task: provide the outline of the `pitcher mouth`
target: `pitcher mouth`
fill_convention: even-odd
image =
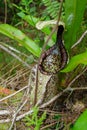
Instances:
[[[59,25],[58,28],[56,40],[55,44],[42,54],[42,57],[39,64],[39,68],[40,72],[47,75],[54,74],[58,73],[60,70],[64,68],[67,63],[68,57],[67,53],[62,41],[62,36],[64,29],[63,25]]]

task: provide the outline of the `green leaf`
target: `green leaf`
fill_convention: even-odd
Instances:
[[[18,16],[24,20],[30,24],[28,25],[34,26],[32,27],[36,27],[36,24],[41,20],[38,18],[34,17],[30,15],[26,15],[25,13],[21,12],[20,12],[16,14],[18,15]],[[40,30],[47,35],[49,35],[51,33],[51,29],[50,31],[49,27],[45,27]],[[55,40],[55,36],[53,34],[52,39]],[[44,22],[46,22],[45,20]],[[50,25],[50,24],[49,23],[49,25]]]
[[[40,20],[39,19],[34,17],[30,15],[26,15],[26,14],[22,12],[18,12],[20,13],[17,13],[17,15],[27,22],[34,27],[35,27],[36,23]]]
[[[66,67],[66,68],[61,71],[62,72],[69,72],[73,70],[80,64],[82,64],[87,65],[87,51],[85,52],[72,57],[69,63]]]
[[[87,130],[87,110],[85,110],[78,119],[74,125],[70,130]]]
[[[36,45],[34,41],[27,37],[23,32],[16,28],[10,25],[6,24],[0,24],[0,33],[4,34],[5,35],[14,40],[15,40],[21,44],[28,50],[33,54],[38,57],[39,57],[41,52],[40,48]]]
[[[84,12],[86,6],[87,0],[82,0],[84,1],[80,0],[65,0],[65,20],[66,30],[67,30],[64,36],[65,41],[66,45],[66,47],[69,51],[71,47],[74,43],[75,41],[76,43],[76,39],[77,33],[80,27],[82,20]]]

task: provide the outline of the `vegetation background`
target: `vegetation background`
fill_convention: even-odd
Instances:
[[[0,0],[0,99],[1,99],[19,90],[28,84],[28,82],[30,71],[34,65],[38,62],[43,46],[51,32],[57,20],[58,16],[58,12],[61,4],[61,0],[5,0]],[[69,121],[65,124],[66,118],[65,120],[63,116],[64,125],[60,126],[60,114],[57,113],[52,119],[53,122],[55,117],[56,121],[54,122],[56,123],[50,122],[51,125],[44,124],[44,120],[48,119],[48,115],[40,113],[38,108],[34,108],[34,114],[32,114],[32,117],[27,117],[23,120],[18,122],[17,123],[16,129],[24,130],[31,129],[39,130],[40,128],[49,130],[53,129],[60,130],[68,129],[73,130],[82,130],[80,129],[86,130],[87,126],[87,102],[86,104],[87,98],[87,70],[87,41],[87,0],[82,1],[80,0],[64,0],[61,15],[60,21],[62,21],[65,26],[65,30],[63,35],[65,46],[69,55],[69,61],[66,67],[61,71],[60,78],[61,90],[66,88],[70,83],[75,80],[74,86],[77,88],[78,95],[74,98],[72,93],[72,99],[76,101],[76,100],[80,99],[81,101],[76,102],[78,107],[79,105],[83,109],[77,108],[80,110],[75,109],[80,112],[76,114],[72,119],[73,121]],[[25,92],[20,92],[11,99],[5,100],[2,102],[0,102],[0,110],[7,109],[12,110],[11,107],[14,108],[19,104],[17,104],[21,99],[24,93]],[[46,49],[50,48],[55,42],[56,37],[56,33],[54,33],[48,43]],[[11,123],[0,123],[0,130],[5,130],[9,129]],[[21,113],[28,110],[30,106],[26,105],[26,106]],[[42,116],[37,119],[39,112]],[[76,123],[74,123],[74,118],[78,119]],[[1,119],[4,120],[4,116],[0,115]],[[49,126],[46,128],[44,128],[44,125]],[[80,40],[77,44],[77,42],[80,37]],[[81,87],[79,91],[79,86]],[[81,76],[81,79],[78,78]],[[71,107],[70,101],[69,103]],[[9,117],[5,115],[7,118]],[[81,115],[80,117],[77,115]],[[82,124],[84,121],[84,125]],[[75,124],[73,125],[73,126],[71,124]],[[26,128],[25,126],[26,123]],[[3,108],[4,105],[4,109]]]

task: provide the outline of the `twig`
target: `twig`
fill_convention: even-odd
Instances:
[[[71,88],[71,85],[83,74],[86,70],[87,72],[87,67],[81,72],[83,73],[81,73],[74,78],[69,84],[67,88],[65,90],[58,94],[48,102],[44,104],[41,105],[40,108],[43,108],[49,105],[62,95],[64,93],[68,91],[82,90],[87,90],[87,87],[73,88]],[[19,92],[27,88],[29,86],[25,86],[25,87],[14,93],[0,100],[1,101],[2,101],[6,99],[11,97],[12,96],[13,96]],[[20,116],[16,119],[18,120],[20,118],[21,120],[21,116]],[[24,117],[24,115],[26,115],[26,113],[24,114],[23,115],[22,117]],[[1,122],[2,122],[4,121],[0,121]],[[29,111],[28,113],[30,113]]]
[[[0,120],[0,124],[5,123],[7,123],[11,121],[8,117],[7,119],[4,119]]]
[[[43,130],[52,126],[58,123],[58,121],[56,121],[52,123],[41,128],[39,129],[42,130]]]
[[[56,30],[58,28],[58,24],[60,20],[61,12],[62,12],[63,0],[61,0],[61,3],[58,15],[58,19],[56,24],[53,29],[46,41],[42,49],[42,52],[38,61],[36,75],[36,83],[35,88],[34,101],[34,105],[35,105],[37,101],[37,97],[38,83],[38,73],[39,63],[42,57],[42,55],[45,49],[48,42],[51,38],[53,34]]]
[[[58,98],[64,93],[68,91],[82,90],[87,90],[87,87],[73,88],[71,88],[71,85],[83,74],[86,70],[87,72],[87,67],[83,69],[85,70],[81,71],[83,72],[81,73],[74,78],[69,84],[66,89],[62,91],[62,92],[58,94],[48,102],[41,105],[40,108],[42,108],[46,107],[56,100]],[[17,117],[16,120],[17,121],[21,119],[27,115],[32,113],[34,111],[32,110],[30,111],[29,111],[25,113],[24,114]],[[0,123],[7,122],[11,121],[9,120],[11,119],[7,119],[5,120],[0,120]],[[25,89],[27,87],[26,85]]]
[[[0,110],[0,116],[5,115],[9,115],[10,113],[10,111],[4,110]]]
[[[71,48],[73,48],[79,44],[83,39],[87,33],[87,29],[82,35],[80,38]]]
[[[3,46],[7,47],[9,50],[14,51],[14,52],[24,56],[28,58],[28,55],[25,54],[16,49],[10,45],[7,44],[3,42],[0,42]]]
[[[79,74],[68,84],[68,88],[70,88],[73,83],[86,71],[87,71],[87,67],[86,66],[80,74]]]
[[[9,83],[16,80],[17,79],[17,72],[15,76],[15,74],[14,74],[5,79],[6,86],[7,85],[11,84]],[[18,78],[20,78],[20,77],[25,75],[29,73],[27,69],[24,69],[26,70],[22,70],[21,73],[19,69],[19,71],[17,71],[19,74]],[[3,77],[3,76],[1,77],[0,78],[2,80],[0,84],[1,85],[3,85],[4,80]],[[9,70],[6,74],[6,75],[3,75],[5,76],[10,73],[10,72]]]
[[[44,112],[46,112],[49,116],[50,114],[53,115],[66,115],[62,112],[58,112],[54,110],[44,109],[40,109],[39,107],[39,111]]]
[[[87,87],[78,87],[74,88],[70,88],[70,91],[81,90],[87,90]]]
[[[75,88],[71,88],[71,86],[83,73],[87,70],[87,66],[83,71],[72,80],[69,84],[66,89],[65,89],[61,92],[55,96],[49,101],[41,105],[40,108],[43,108],[49,106],[51,104],[62,95],[66,92],[69,91],[77,90]],[[80,89],[80,88],[79,87],[79,89]],[[81,87],[81,89],[82,89],[82,88]]]
[[[16,121],[18,121],[25,117],[26,115],[31,115],[33,113],[33,110],[30,110],[27,112],[24,113],[25,113],[16,117]],[[0,120],[0,123],[6,123],[6,122],[10,122],[11,121],[11,119],[4,119],[4,120]],[[6,113],[9,114],[10,112],[6,110],[7,112]],[[62,115],[62,113],[55,113],[55,114],[61,114]],[[4,114],[1,114],[4,115]],[[40,110],[40,111],[42,111]],[[3,112],[2,112],[3,113]]]
[[[18,60],[23,64],[24,64],[29,68],[31,67],[18,56],[10,50],[2,45],[0,45],[1,50],[2,49],[14,57]]]
[[[18,110],[16,112],[13,116],[12,123],[9,129],[9,130],[13,130],[12,129],[15,123],[17,114],[18,114],[27,102],[28,101],[28,97],[19,108],[19,106],[18,105]]]
[[[6,69],[7,69],[8,66],[12,65],[12,63],[13,62],[14,64],[15,60],[12,60],[11,63],[10,61],[7,65],[0,69],[0,71],[2,71]],[[10,72],[8,70],[6,73],[2,75],[2,79],[3,78]],[[18,64],[14,66],[14,70],[15,69],[21,65],[19,64]]]
[[[6,84],[6,86],[9,85],[11,85],[12,81],[14,82],[12,83],[18,83],[14,81],[19,79],[18,78],[22,77],[30,72],[26,71],[22,71],[24,72],[20,73],[20,70],[18,71],[19,73],[18,77],[19,76],[17,79],[17,73],[16,75],[14,74],[5,79],[5,81],[2,77],[2,80],[0,84],[1,85]],[[19,80],[19,82],[20,82],[20,81]],[[4,84],[4,82],[5,82],[5,83]],[[15,85],[16,85],[17,84],[15,84]]]
[[[9,98],[10,98],[15,95],[27,88],[29,87],[27,86],[24,87],[16,92],[13,93],[1,99],[0,98],[0,102],[1,102]]]
[[[4,23],[8,22],[7,21],[7,0],[4,0],[5,6],[5,16]]]
[[[16,121],[18,121],[25,117],[27,115],[31,115],[33,112],[33,110],[31,110],[19,116],[17,116]],[[0,120],[0,123],[7,123],[11,121],[11,119],[7,118],[9,119],[6,119]]]
[[[62,93],[55,96],[56,98],[55,99],[56,99],[62,95],[64,93],[68,91],[82,90],[87,90],[87,87],[73,88],[69,87],[69,89],[66,88],[65,91],[61,92]],[[16,121],[18,121],[25,117],[27,115],[31,115],[33,112],[33,110],[29,110],[29,111],[21,115],[16,117]],[[0,123],[6,123],[11,121],[11,119],[7,118],[9,119],[0,120]],[[48,106],[50,103],[48,104],[46,103],[42,105],[38,108],[43,108]],[[10,111],[5,112],[8,114],[9,112]],[[51,100],[51,104],[52,102],[53,100]],[[4,115],[3,113],[2,115]],[[59,112],[59,114],[60,114],[60,113]],[[55,101],[55,100],[54,100],[54,101]]]
[[[29,79],[28,86],[26,96],[26,100],[24,95],[20,102],[18,106],[14,115],[13,116],[12,123],[9,129],[9,130],[13,130],[12,129],[15,123],[16,119],[16,118],[18,114],[27,102],[29,98],[30,85],[30,81]],[[24,103],[23,100],[23,99],[25,99]],[[22,102],[23,102],[23,103],[22,104]]]
[[[57,99],[64,93],[67,91],[67,88],[61,92],[52,98],[52,99],[45,103],[40,106],[40,108],[44,108],[50,105],[51,104]]]

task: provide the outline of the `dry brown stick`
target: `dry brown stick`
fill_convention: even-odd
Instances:
[[[29,87],[27,86],[24,87],[17,91],[1,99],[0,98],[0,102],[1,102],[9,98],[10,98],[15,95],[27,88]]]
[[[24,105],[26,104],[29,98],[29,92],[30,92],[30,79],[28,83],[28,88],[27,88],[27,92],[26,93],[24,93],[24,95],[21,100],[16,110],[15,114],[13,115],[12,123],[9,129],[9,130],[12,130],[13,126],[14,126],[16,120],[16,117],[17,117],[18,113],[21,111],[22,108],[24,107]],[[25,99],[25,95],[26,95],[26,99]],[[24,99],[25,99],[25,100]],[[24,100],[24,101],[23,100]]]
[[[86,34],[87,36],[87,30],[86,30],[79,39],[71,48],[73,48],[79,44],[83,39],[85,36]]]
[[[87,90],[87,87],[78,87],[74,88],[70,88],[70,91],[81,90]]]
[[[87,71],[87,67],[85,67],[82,72],[75,77],[68,85],[68,88],[70,88],[73,83],[82,75],[83,75],[83,73]]]
[[[29,68],[31,67],[18,56],[10,50],[2,45],[0,45],[1,50],[2,49],[14,57],[22,63],[24,64]]]
[[[24,114],[17,116],[16,121],[18,121],[22,119],[27,115],[31,115],[33,112],[33,110],[29,110],[29,111],[24,113]],[[0,120],[0,124],[3,123],[7,123],[11,121],[11,119],[7,118],[8,119],[4,119]]]
[[[18,114],[27,102],[28,101],[28,97],[19,108],[18,106],[18,109],[14,115],[13,116],[12,123],[9,129],[9,130],[13,130],[12,129],[15,123],[17,114]]]
[[[5,81],[7,85],[8,85],[10,81],[15,81],[13,80],[17,79],[17,73],[16,75],[14,74],[12,75],[8,76],[10,77],[5,78]],[[27,69],[24,70],[23,69],[21,73],[19,69],[18,73],[20,74],[19,77],[20,79],[20,77],[25,75],[25,74],[29,73]],[[10,74],[10,71],[9,71],[5,74],[1,76],[3,77],[0,77],[0,78],[2,81],[1,80],[0,85],[2,85],[4,80],[4,76],[7,76],[5,75]]]
[[[47,112],[45,113],[53,115],[59,115],[57,114],[62,115],[66,115],[62,112],[57,112],[52,110],[46,109],[40,109],[39,107],[39,111],[43,112]]]
[[[57,99],[59,97],[65,92],[67,91],[74,91],[74,90],[87,90],[87,87],[81,87],[81,88],[72,88],[70,87],[87,70],[87,67],[82,71],[83,72],[78,75],[71,82],[68,86],[64,91],[57,95],[56,95],[56,97],[54,97],[54,100],[53,99],[50,102],[47,102],[48,104],[45,104],[45,106],[44,106],[44,104],[43,105],[42,104],[40,108],[46,107],[46,105],[48,105]],[[26,113],[17,117],[17,120],[19,120],[24,117],[24,116],[27,115],[27,114],[32,113],[30,111]],[[10,121],[10,120],[6,120],[6,121]],[[4,120],[2,122],[4,122]],[[33,112],[33,111],[32,112]]]
[[[56,99],[61,96],[64,92],[78,90],[83,90],[81,89],[85,90],[83,89],[87,90],[87,87],[82,87],[84,88],[80,87],[82,88],[73,88],[69,87],[69,89],[67,88],[62,92],[61,93],[61,94],[56,95],[56,98],[55,99]],[[23,114],[16,117],[16,121],[18,121],[25,117],[27,115],[31,115],[33,112],[33,110],[28,110],[30,111],[26,112]],[[12,120],[8,118],[6,119],[0,120],[0,123],[4,123],[9,122]],[[42,108],[47,107],[51,102],[52,104],[53,98],[50,103],[48,101],[47,103],[49,104],[44,104],[39,107],[40,108]],[[58,113],[61,114],[62,116],[62,113]],[[9,112],[10,111],[6,112],[9,113]],[[54,100],[54,101],[55,101],[55,100]]]
[[[4,0],[5,6],[5,14],[4,23],[8,22],[7,21],[7,0]]]
[[[84,70],[72,80],[69,84],[66,89],[65,89],[61,92],[55,96],[50,100],[47,102],[41,105],[40,108],[43,108],[49,106],[51,104],[57,99],[61,96],[66,92],[68,91],[72,91],[76,89],[71,88],[71,85],[83,74],[86,70],[87,72],[87,67],[85,68],[84,69]]]
[[[10,75],[7,79],[5,79],[6,84],[8,85],[10,82],[15,80],[16,78],[17,80],[17,74],[15,75],[14,73],[11,77]],[[25,70],[26,71],[24,71],[21,73],[19,73],[19,77],[18,78],[22,77],[20,76],[24,76],[24,75],[29,73],[29,72]],[[0,85],[2,83],[1,81]],[[19,71],[18,70],[18,72],[19,72]]]
[[[58,19],[56,24],[49,36],[44,45],[42,49],[42,52],[38,61],[36,75],[36,84],[35,88],[34,101],[34,105],[35,105],[37,101],[37,97],[38,83],[38,73],[39,63],[41,59],[43,53],[49,40],[50,40],[53,34],[56,30],[58,28],[58,24],[60,20],[61,12],[62,12],[63,0],[61,0],[61,3],[58,15]]]
[[[22,119],[27,115],[31,115],[33,113],[33,110],[30,110],[28,112],[26,112],[23,114],[16,117],[16,121],[18,121]],[[6,123],[11,121],[11,119],[8,118],[7,119],[0,120],[0,123]],[[74,91],[74,90],[84,90],[84,89],[87,90],[87,87],[84,87],[83,88],[81,87],[81,88],[73,88],[70,91]],[[9,111],[6,112],[9,113]],[[61,113],[58,113],[62,115]],[[1,114],[4,115],[4,114]],[[68,91],[69,91],[69,90]]]
[[[65,114],[61,112],[57,112],[49,110],[46,110],[40,109],[38,110],[42,112],[46,111],[47,114],[50,114],[51,112],[51,115],[56,115],[57,114],[61,115],[65,115]],[[33,110],[29,110],[29,111],[24,113],[24,114],[17,116],[16,121],[17,119],[17,121],[21,119],[27,115],[28,115],[32,114]],[[11,114],[13,112],[6,110],[0,110],[0,116],[7,115]],[[5,122],[1,122],[3,121],[1,120],[0,119],[0,123],[5,123],[7,120],[8,120],[9,123],[10,119],[6,119],[3,120]],[[20,117],[20,118],[19,119],[19,117]]]
[[[0,116],[6,115],[10,115],[12,113],[10,111],[6,110],[0,110]]]
[[[27,102],[28,100],[28,98],[26,98],[26,99],[22,104],[21,106],[18,106],[16,113],[13,115],[12,123],[9,129],[9,130],[13,130],[12,129],[15,123],[17,114],[18,114]],[[18,104],[20,105],[22,103]]]
[[[12,64],[12,61],[14,64],[15,60],[14,59],[12,60],[6,65],[2,68],[0,70],[1,71],[5,70],[8,66]],[[1,42],[0,41],[0,43],[1,43]]]
[[[10,50],[14,52],[24,56],[28,58],[28,54],[27,56],[25,53],[23,53],[10,45],[5,44],[7,43],[1,42],[0,42],[2,45],[6,47]]]
[[[56,121],[52,123],[41,128],[39,129],[41,130],[45,130],[45,129],[50,127],[58,123],[58,121]]]
[[[67,92],[67,89],[64,89],[63,91],[59,93],[47,102],[41,105],[40,108],[44,108],[50,105],[51,104],[57,99],[61,96],[63,95],[63,93]]]

